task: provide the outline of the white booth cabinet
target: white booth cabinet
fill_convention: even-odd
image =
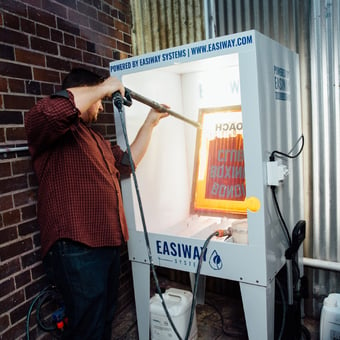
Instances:
[[[279,220],[270,186],[275,186],[279,207],[291,233],[296,222],[303,218],[302,157],[293,158],[275,157],[275,162],[268,164],[273,150],[293,155],[300,146],[301,134],[298,55],[254,30],[167,49],[110,63],[110,74],[119,78],[127,88],[156,102],[168,105],[172,110],[197,123],[197,126],[172,116],[163,119],[154,130],[147,153],[136,169],[136,176],[149,239],[152,259],[154,265],[195,273],[204,242],[217,229],[232,231],[232,237],[212,237],[203,258],[201,274],[238,281],[240,285],[249,339],[274,339],[274,309],[275,277],[284,264],[288,241]],[[140,340],[149,338],[149,314],[144,312],[149,309],[150,263],[133,177],[122,180],[122,190],[130,237],[128,244],[129,256],[132,266]],[[134,99],[131,107],[123,107],[129,141],[133,141],[150,108]],[[122,148],[126,147],[119,112],[115,109],[117,139]]]

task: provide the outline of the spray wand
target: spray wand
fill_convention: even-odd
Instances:
[[[124,98],[122,98],[120,92],[116,92],[113,94],[113,98],[114,102],[119,101],[126,106],[131,106],[132,104],[132,98],[158,111],[163,113],[165,112],[174,117],[181,120],[186,122],[197,128],[201,127],[199,123],[188,118],[162,105],[157,102],[143,96],[125,87],[125,91]]]

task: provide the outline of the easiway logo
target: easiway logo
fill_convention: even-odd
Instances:
[[[194,246],[189,244],[182,243],[176,242],[169,242],[160,240],[156,240],[156,250],[158,255],[162,255],[169,256],[173,257],[177,259],[183,259],[195,261],[196,260],[198,261],[200,257],[203,250],[203,247]],[[220,256],[215,249],[213,250],[211,256],[210,254],[209,263],[210,267],[215,270],[220,270],[223,266],[222,260]],[[205,249],[203,256],[203,262],[206,262],[207,258],[207,249]]]

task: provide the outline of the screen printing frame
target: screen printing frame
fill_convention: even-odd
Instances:
[[[238,200],[244,202],[246,195],[246,187],[244,170],[242,112],[241,105],[235,105],[233,106],[200,108],[199,113],[199,121],[201,128],[197,130],[195,157],[192,191],[191,206],[190,212],[193,216],[195,214],[208,216],[231,217],[244,219],[247,215],[247,210],[244,204],[237,205]],[[225,149],[226,146],[222,145],[223,149],[219,149],[212,151],[210,143],[217,142],[218,139],[228,139],[225,143],[230,144],[230,139],[235,138],[240,139],[241,134],[242,148],[237,150],[229,149]],[[208,191],[208,183],[210,177],[214,182]],[[210,124],[209,132],[204,125]],[[238,183],[237,192],[235,183],[233,181]],[[212,157],[216,160],[213,162],[210,161]],[[220,124],[214,128],[213,124]],[[206,155],[208,155],[208,159],[205,160]],[[204,152],[208,147],[208,152]],[[223,156],[219,155],[223,152]],[[237,158],[236,162],[233,158]]]

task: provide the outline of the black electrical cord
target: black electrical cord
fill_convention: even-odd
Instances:
[[[284,230],[288,243],[289,247],[290,247],[292,243],[290,234],[289,233],[288,228],[281,212],[280,207],[277,200],[275,189],[276,189],[275,186],[271,186],[270,188],[272,193],[273,198],[275,207],[278,215],[279,217],[280,223],[282,227]]]
[[[298,139],[297,141],[290,152],[286,153],[276,150],[272,151],[272,152],[269,158],[270,161],[275,161],[275,155],[279,155],[279,156],[288,158],[293,159],[297,158],[301,153],[303,151],[304,145],[304,138],[303,133]],[[289,246],[290,247],[292,243],[290,234],[286,223],[281,212],[280,207],[278,203],[276,195],[275,186],[271,186],[270,189],[271,189],[275,207],[282,227],[286,236]],[[296,147],[300,140],[301,140],[301,146],[297,153],[293,155],[291,155],[292,152]]]
[[[302,134],[298,139],[297,141],[293,147],[290,152],[286,153],[276,150],[274,150],[271,154],[269,158],[270,162],[275,160],[275,155],[279,155],[279,156],[288,158],[293,159],[297,158],[302,152],[304,147],[304,135]],[[275,186],[271,186],[270,188],[272,192],[275,207],[282,227],[283,227],[289,246],[290,248],[292,244],[292,242],[291,237],[289,233],[287,225],[284,219],[279,206],[276,195]],[[297,278],[295,281],[295,285],[298,280],[300,275],[300,272],[297,264],[295,259],[294,257],[292,261],[297,273]],[[301,144],[300,148],[296,154],[292,155],[291,154],[296,147],[300,141],[301,139]]]
[[[304,135],[302,134],[299,138],[296,143],[293,147],[291,151],[287,153],[284,153],[280,151],[276,150],[272,151],[271,155],[270,156],[270,161],[274,161],[275,160],[275,156],[276,154],[280,156],[292,159],[296,158],[300,155],[303,150],[304,146]],[[295,155],[291,155],[292,152],[295,148],[296,147],[300,140],[301,140],[301,144],[302,142],[300,149]]]
[[[128,139],[125,121],[123,113],[123,99],[119,92],[113,93],[113,100],[114,104],[118,110],[120,117],[122,128],[126,146],[133,177],[137,198],[139,206],[145,240],[148,253],[148,256],[157,292],[160,297],[164,310],[173,330],[178,338],[178,339],[182,340],[182,339],[175,325],[174,324],[167,307],[161,290],[152,257],[150,243],[146,226],[145,217],[138,185],[134,164],[130,147]],[[185,335],[185,340],[189,338],[194,315],[194,311],[196,303],[196,298],[198,285],[198,281],[202,263],[205,251],[210,241],[213,236],[218,236],[218,232],[214,232],[208,237],[203,246],[199,259],[194,287],[193,294],[190,317],[186,337]]]
[[[303,133],[297,141],[290,152],[286,153],[276,150],[272,152],[269,158],[270,161],[275,161],[275,155],[282,157],[293,159],[297,158],[302,152],[304,147],[304,138]],[[274,203],[277,213],[279,217],[280,223],[283,228],[288,241],[289,247],[293,246],[292,245],[292,241],[285,221],[281,212],[280,207],[278,203],[275,190],[275,186],[270,186],[273,195]],[[286,320],[286,315],[287,307],[285,298],[282,287],[278,279],[276,279],[276,284],[277,282],[279,288],[282,300],[283,306],[283,318],[279,336],[279,339],[281,339],[284,331]],[[293,290],[295,290],[297,285],[300,278],[300,271],[295,257],[294,255],[292,259],[293,269]],[[303,326],[301,326],[301,330],[308,340],[309,331]],[[296,154],[291,154],[298,144],[301,139],[301,146]],[[295,279],[294,276],[294,269],[295,271]]]

